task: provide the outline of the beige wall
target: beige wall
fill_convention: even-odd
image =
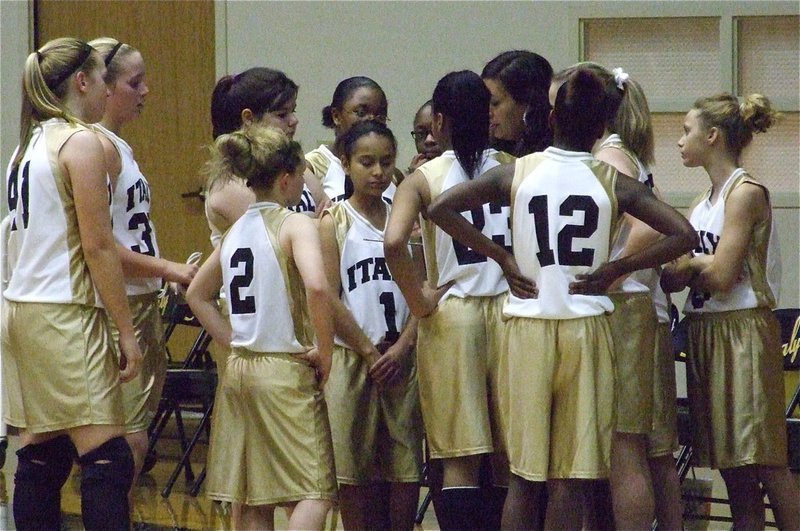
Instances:
[[[30,6],[28,0],[12,0],[10,1],[0,1],[0,68],[0,162],[3,174],[0,201],[0,214],[7,214],[7,203],[5,199],[5,169],[19,141],[19,117],[21,100],[20,85],[23,66],[30,49],[29,12]]]
[[[484,64],[502,50],[521,48],[533,50],[548,58],[556,70],[574,63],[582,56],[581,19],[611,17],[677,17],[696,16],[720,18],[720,90],[730,90],[734,75],[733,18],[737,16],[798,15],[800,7],[796,2],[726,1],[682,2],[630,1],[580,2],[246,2],[218,0],[217,18],[217,74],[234,73],[253,66],[272,66],[283,70],[301,86],[298,102],[298,138],[307,150],[332,137],[331,133],[320,125],[320,112],[340,80],[353,75],[367,75],[381,84],[388,96],[390,123],[400,142],[398,166],[402,167],[413,155],[413,144],[408,133],[416,108],[429,97],[438,79],[448,71],[467,68],[480,72]],[[800,271],[798,267],[800,232],[800,192],[776,193],[776,218],[779,224],[784,275],[780,306],[800,306]],[[680,94],[650,102],[656,111],[681,111],[689,108],[698,94]],[[677,207],[687,207],[693,194],[671,193],[667,188],[667,199]],[[697,192],[707,185],[703,175],[699,175]],[[797,151],[786,155],[797,158]],[[749,168],[756,176],[758,168]]]
[[[685,2],[681,1],[565,2],[267,2],[216,0],[216,76],[237,72],[252,66],[270,66],[282,69],[301,86],[298,107],[300,125],[297,136],[307,150],[332,137],[320,124],[320,109],[328,103],[337,82],[349,76],[363,74],[374,78],[383,86],[389,99],[390,124],[400,140],[399,165],[404,165],[414,152],[409,133],[415,109],[429,97],[437,80],[448,71],[465,68],[480,71],[487,60],[504,50],[523,47],[543,54],[557,70],[577,61],[581,55],[580,18],[712,16],[729,20],[735,16],[774,15],[797,15],[800,11],[797,2],[726,1]],[[1,0],[0,23],[2,105],[0,109],[0,153],[4,169],[18,136],[19,76],[29,40],[25,30],[30,19],[27,0]],[[776,201],[784,269],[784,285],[780,306],[800,306],[800,272],[798,246],[800,236],[800,191],[780,194]],[[681,95],[673,101],[652,102],[656,110],[687,109],[695,95]],[[724,80],[732,77],[730,50],[720,55]],[[675,206],[687,206],[686,194],[666,194]],[[719,39],[728,43],[733,30],[725,23]],[[786,155],[797,158],[797,151]],[[208,113],[206,107],[196,112]]]

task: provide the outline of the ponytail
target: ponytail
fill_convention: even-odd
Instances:
[[[450,139],[456,158],[470,180],[477,176],[485,151],[489,144],[489,110],[490,94],[484,82],[476,73],[466,70],[447,74],[438,82],[433,94],[432,109],[434,114],[442,114],[450,127]]]

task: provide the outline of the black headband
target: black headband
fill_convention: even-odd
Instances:
[[[117,43],[111,50],[104,60],[105,66],[108,67],[116,54],[123,45],[122,41]]]
[[[94,50],[94,48],[87,43],[83,43],[83,46],[74,63],[70,68],[66,69],[57,77],[49,82],[45,82],[50,90],[54,90],[81,67],[86,61]],[[41,64],[43,55],[37,51],[37,56]]]

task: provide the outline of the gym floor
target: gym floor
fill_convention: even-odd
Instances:
[[[166,433],[157,446],[159,458],[152,470],[139,478],[135,491],[135,504],[133,510],[133,530],[230,530],[230,517],[222,508],[205,497],[203,491],[196,497],[190,496],[182,473],[168,498],[162,498],[161,493],[180,456],[180,448],[177,440]],[[16,468],[16,453],[19,443],[18,437],[10,437],[6,462],[0,474],[0,529],[15,529],[11,507],[13,492],[13,475]],[[75,465],[72,475],[62,490],[62,506],[65,516],[63,530],[82,530],[80,516],[79,477],[80,469]],[[725,488],[718,473],[705,469],[695,469],[695,479],[690,476],[684,484],[684,490],[690,489],[698,494],[726,497]],[[726,530],[731,528],[729,523],[686,520],[686,530]],[[193,454],[192,465],[195,473],[199,473],[204,463],[206,446],[200,443]],[[689,510],[706,514],[712,509],[714,515],[725,516],[729,515],[728,507],[716,504],[710,509],[700,503]],[[430,530],[439,529],[432,506],[427,509],[422,525],[417,529]],[[287,520],[283,511],[277,510],[276,515],[276,529],[285,528]],[[422,488],[421,501],[428,489]],[[337,521],[335,528],[342,529],[341,522]],[[772,520],[771,512],[767,512],[767,519]],[[332,522],[328,529],[334,529]]]

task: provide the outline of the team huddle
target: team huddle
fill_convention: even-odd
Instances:
[[[201,267],[162,259],[150,213],[150,187],[120,131],[141,114],[148,91],[142,55],[131,45],[108,38],[85,42],[67,37],[51,41],[29,56],[25,64],[20,142],[7,171],[9,216],[4,223],[3,389],[4,419],[21,437],[13,505],[17,529],[60,529],[60,492],[76,458],[81,467],[81,507],[86,530],[130,528],[130,490],[145,460],[148,424],[159,402],[166,368],[157,295],[164,281],[183,286],[192,312],[226,353],[216,366],[219,376],[210,441],[206,495],[230,506],[236,529],[272,529],[276,507],[285,507],[291,529],[323,529],[331,506],[338,505],[344,529],[413,529],[423,473],[423,439],[436,516],[442,529],[648,528],[682,529],[680,488],[673,455],[678,446],[669,293],[690,290],[685,309],[689,330],[687,374],[696,464],[719,469],[727,485],[735,528],[764,528],[763,485],[780,528],[800,529],[800,493],[787,467],[779,331],[773,314],[780,282],[780,261],[768,190],[737,163],[754,133],[767,131],[777,116],[766,97],[723,94],[700,98],[687,113],[678,143],[684,166],[705,168],[712,186],[698,197],[686,218],[661,200],[650,169],[655,163],[651,116],[642,87],[624,71],[583,62],[556,73],[544,57],[529,51],[507,51],[488,61],[481,74],[464,70],[444,75],[414,118],[415,155],[405,172],[397,167],[397,137],[387,126],[388,100],[379,84],[363,75],[342,80],[321,115],[335,139],[305,154],[296,140],[298,85],[280,71],[259,66],[218,80],[210,102],[214,139],[208,163],[205,210],[214,250]]]

